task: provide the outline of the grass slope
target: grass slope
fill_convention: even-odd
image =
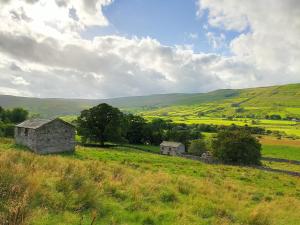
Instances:
[[[96,224],[142,224],[146,225],[161,224],[183,225],[220,224],[278,225],[295,224],[300,224],[300,179],[290,176],[261,171],[249,168],[218,165],[208,165],[182,158],[162,156],[125,148],[112,149],[88,148],[78,147],[75,155],[56,155],[40,156],[15,147],[11,140],[0,139],[0,223],[6,219],[26,224],[90,224],[94,218]]]
[[[222,115],[231,115],[235,112],[236,108],[230,106],[234,104],[245,109],[239,114],[250,115],[248,114],[264,115],[272,113],[278,113],[284,116],[300,116],[300,84],[292,84],[288,85],[257,88],[230,90],[232,89],[219,90],[207,93],[185,94],[167,94],[144,96],[94,100],[66,99],[47,99],[29,98],[9,96],[0,96],[0,105],[7,108],[18,107],[23,107],[29,110],[33,113],[38,113],[45,117],[77,114],[82,110],[103,102],[107,103],[125,110],[136,112],[153,110],[153,116],[162,113],[160,109],[165,110],[162,112],[176,112],[179,106],[184,107],[189,115],[197,115],[199,112],[204,113],[208,116],[214,116],[219,117]]]

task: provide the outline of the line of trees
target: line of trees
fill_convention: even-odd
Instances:
[[[5,109],[0,106],[0,137],[13,137],[14,133],[14,128],[15,124],[17,124],[27,119],[29,114],[28,111],[22,108],[15,108],[11,110],[7,109]]]
[[[187,147],[190,154],[199,155],[207,151],[212,151],[215,157],[221,161],[226,163],[247,164],[259,164],[261,147],[256,138],[251,135],[253,133],[262,134],[266,131],[261,128],[245,126],[244,127],[233,125],[231,126],[201,125],[196,125],[176,124],[169,120],[165,120],[156,118],[149,122],[142,117],[137,115],[127,114],[122,113],[119,109],[104,103],[90,109],[82,111],[76,121],[78,134],[81,136],[84,143],[99,143],[103,145],[107,142],[138,144],[147,144],[158,145],[164,140],[175,141],[182,142]],[[203,139],[201,133],[202,131],[219,133],[210,145]]]
[[[102,146],[106,142],[128,143],[133,144],[147,144],[158,145],[164,140],[183,142],[188,147],[190,141],[201,138],[201,132],[212,132],[216,133],[223,130],[235,130],[242,129],[247,131],[252,134],[267,134],[266,130],[263,128],[246,126],[242,127],[234,125],[228,126],[220,126],[209,124],[195,124],[191,125],[174,123],[170,120],[165,120],[158,118],[156,118],[151,121],[147,121],[142,117],[138,115],[126,114],[122,112],[117,108],[115,108],[105,103],[104,103],[89,109],[82,111],[76,122],[78,133],[81,136],[84,143],[100,143]]]
[[[76,121],[78,134],[81,136],[84,143],[99,143],[103,146],[105,142],[112,142],[136,144],[147,144],[158,145],[164,140],[178,141],[187,145],[190,140],[199,138],[201,136],[201,132],[196,129],[190,129],[187,125],[183,124],[179,125],[159,118],[154,119],[150,122],[146,121],[143,117],[136,115],[122,113],[119,109],[113,107],[105,103],[104,103],[90,109],[82,111]]]

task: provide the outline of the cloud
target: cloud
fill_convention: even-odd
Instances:
[[[232,30],[242,32],[236,38],[231,41],[230,45],[230,49],[235,59],[245,64],[258,74],[257,85],[263,84],[265,85],[284,82],[300,82],[300,13],[300,2],[296,0],[288,0],[284,1],[278,0],[263,0],[265,1],[255,0],[250,1],[244,0],[199,0],[199,11],[207,10],[208,16],[208,22],[210,26],[229,31]]]
[[[22,71],[22,69],[14,62],[12,62],[9,68],[13,71]]]
[[[226,36],[222,33],[219,35],[216,34],[212,32],[207,32],[206,34],[207,40],[208,38],[209,43],[212,47],[214,49],[218,49],[226,47]]]
[[[21,85],[28,86],[29,85],[29,81],[28,83],[23,77],[13,77],[12,84],[17,85]]]
[[[198,34],[196,33],[190,33],[189,36],[189,38],[194,39],[198,39]]]
[[[9,88],[1,86],[0,87],[0,94],[2,95],[6,95],[21,96],[30,96],[30,93],[21,91],[17,89],[13,88]]]
[[[162,45],[156,40],[149,38],[134,38],[130,39],[117,36],[107,36],[95,38],[93,41],[84,41],[80,44],[62,45],[57,41],[53,39],[36,40],[25,36],[17,36],[0,33],[0,50],[11,58],[20,62],[28,66],[38,64],[44,68],[43,71],[27,68],[27,72],[15,69],[15,75],[22,76],[28,83],[24,90],[31,91],[33,96],[35,91],[42,96],[87,97],[99,98],[132,95],[137,95],[157,93],[178,92],[195,92],[213,90],[224,83],[208,68],[216,61],[219,60],[219,56],[208,54],[196,54],[190,49],[171,47]],[[7,64],[7,68],[11,69],[13,64]]]
[[[80,33],[90,26],[106,26],[109,22],[102,12],[102,8],[113,2],[110,0],[75,1],[62,0],[2,1],[0,9],[0,75],[0,93],[28,96],[48,97],[85,98],[101,98],[134,95],[143,95],[157,93],[184,92],[204,92],[220,88],[237,88],[300,81],[299,48],[299,8],[296,0],[276,1],[277,6],[273,6],[270,2],[267,8],[262,1],[247,1],[229,0],[225,1],[207,0],[201,0],[199,4],[199,11],[204,15],[208,15],[208,24],[205,24],[208,39],[212,47],[216,49],[228,47],[232,54],[224,56],[216,53],[196,53],[191,46],[184,45],[176,46],[166,46],[151,37],[124,37],[115,35],[95,37],[91,40],[82,39]],[[225,33],[229,30],[234,30],[241,33],[227,45]],[[222,31],[218,32],[211,31],[211,26]],[[197,38],[194,34],[190,38]],[[206,10],[207,14],[202,12]]]

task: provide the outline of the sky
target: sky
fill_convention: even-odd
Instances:
[[[300,82],[300,0],[163,0],[0,0],[0,94],[34,97],[77,98],[88,98],[92,99],[144,95],[163,93],[185,93],[206,92],[218,89],[256,87]]]

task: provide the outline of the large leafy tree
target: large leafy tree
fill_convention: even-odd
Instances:
[[[96,106],[87,110],[82,111],[76,122],[78,127],[78,134],[82,136],[83,142],[94,142],[99,143],[103,146],[106,141],[118,142],[122,142],[124,139],[125,133],[124,135],[126,129],[124,116],[122,112],[118,109],[111,106],[105,103]]]
[[[129,143],[136,144],[142,144],[146,142],[147,140],[147,125],[146,121],[143,117],[135,115],[130,114],[126,116],[127,120],[127,133],[126,137],[129,142]]]
[[[256,164],[260,164],[261,152],[261,145],[257,139],[251,135],[251,133],[245,130],[226,130],[218,133],[217,138],[213,142],[213,148],[214,156],[223,162],[233,164],[242,164],[247,165]]]
[[[149,123],[146,129],[147,134],[149,143],[156,145],[159,145],[165,138],[165,131],[169,129],[170,129],[170,125],[169,121],[165,121],[165,120],[159,118],[155,118]]]

